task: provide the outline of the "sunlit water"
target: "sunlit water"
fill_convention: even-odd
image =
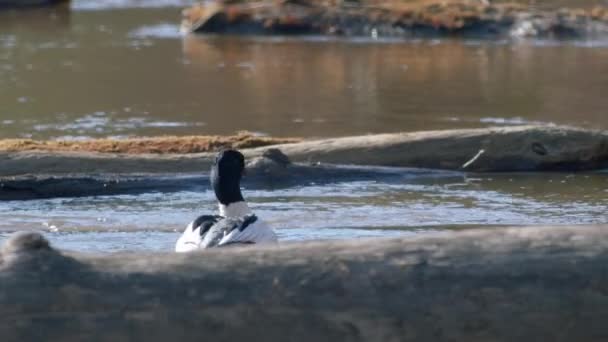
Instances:
[[[246,130],[272,135],[309,137],[536,123],[608,128],[608,40],[550,41],[512,40],[503,41],[330,39],[326,38],[179,36],[180,8],[192,2],[176,0],[124,0],[102,1],[75,0],[70,11],[0,12],[0,138],[28,137],[41,139],[201,134],[223,134]],[[608,175],[598,174],[451,175],[437,178],[408,179],[398,182],[384,180],[249,191],[245,193],[256,213],[276,228],[282,240],[339,239],[425,233],[474,227],[549,224],[607,224]],[[169,250],[185,225],[199,214],[215,211],[211,191],[11,202],[0,202],[0,239],[17,230],[41,230],[59,247],[86,251]],[[541,8],[563,6],[573,2],[528,1],[529,5]],[[585,7],[606,2],[586,1]]]
[[[246,130],[272,135],[310,136],[334,136],[370,133],[533,123],[566,124],[608,128],[608,97],[603,95],[608,86],[608,40],[577,41],[489,40],[392,40],[267,37],[249,38],[206,36],[182,37],[178,32],[181,8],[190,2],[174,0],[128,1],[76,1],[71,11],[3,12],[0,18],[0,137],[69,138],[171,134],[223,134]],[[535,1],[534,6],[546,5],[552,2]]]

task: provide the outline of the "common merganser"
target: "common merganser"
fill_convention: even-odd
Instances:
[[[245,163],[244,156],[236,150],[224,150],[217,155],[210,174],[210,181],[219,204],[219,215],[202,215],[189,224],[184,232],[177,242],[175,252],[187,252],[202,249],[238,244],[276,244],[278,240],[276,233],[264,222],[254,215],[242,196],[240,182],[245,170]]]

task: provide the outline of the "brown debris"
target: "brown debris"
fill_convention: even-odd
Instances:
[[[11,152],[35,151],[56,152],[91,152],[137,154],[149,153],[156,154],[184,154],[217,151],[224,148],[252,148],[280,144],[297,142],[301,139],[293,138],[277,138],[257,136],[248,132],[241,132],[232,136],[189,136],[179,137],[173,136],[123,139],[119,140],[113,139],[95,139],[83,141],[41,141],[26,139],[10,139],[0,140],[0,151]]]
[[[597,6],[590,11],[590,15],[592,19],[599,20],[608,21],[608,8]]]
[[[535,19],[540,26],[536,31],[539,35],[554,36],[577,34],[586,31],[589,19],[608,24],[608,15],[605,7],[597,7],[589,10],[579,9],[561,9],[557,11],[533,12],[527,7],[517,3],[491,3],[480,0],[416,0],[412,1],[394,0],[383,1],[377,0],[334,0],[330,1],[308,0],[289,0],[225,1],[218,0],[192,6],[192,10],[187,10],[181,28],[185,32],[204,32],[254,34],[330,34],[369,35],[373,29],[374,35],[424,35],[462,33],[495,35],[508,34],[514,24],[521,20]]]

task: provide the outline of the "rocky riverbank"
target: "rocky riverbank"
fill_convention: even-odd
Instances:
[[[606,35],[608,31],[608,10],[602,6],[587,10],[579,9],[561,9],[553,11],[535,11],[526,6],[514,3],[492,3],[488,1],[466,0],[432,1],[428,0],[408,1],[395,0],[385,1],[362,0],[358,1],[312,1],[308,0],[260,1],[216,1],[199,3],[183,11],[182,31],[188,33],[255,34],[297,34],[347,36],[364,36],[374,38],[398,37],[402,38],[451,37],[502,38],[506,37],[565,38],[580,38]]]
[[[520,126],[513,127],[435,131],[374,135],[302,141],[242,149],[248,159],[246,183],[249,187],[306,185],[312,182],[319,183],[392,177],[449,176],[454,174],[432,170],[464,172],[577,171],[608,168],[608,132],[588,130],[566,127]],[[105,142],[111,146],[122,146],[131,153],[109,153],[87,152],[86,148],[98,148],[107,144],[71,143],[69,152],[54,148],[56,144],[0,144],[0,148],[11,146],[0,153],[0,199],[19,199],[135,193],[154,191],[178,191],[207,186],[206,174],[214,158],[214,152],[198,153],[201,145],[182,145],[180,138],[172,138],[170,145],[163,137],[160,145],[149,139],[147,145],[153,150],[162,145],[164,153],[138,153],[151,151],[131,142]],[[31,146],[54,146],[51,151],[31,150]],[[219,144],[209,148],[234,147],[230,144]],[[263,144],[282,141],[268,138]],[[182,153],[190,149],[197,153]],[[14,146],[23,146],[21,151]]]
[[[60,143],[48,143],[24,144],[0,143],[0,177],[39,174],[67,175],[72,174],[195,173],[208,170],[217,149],[227,147],[240,148],[248,159],[260,157],[270,149],[280,149],[292,162],[313,165],[320,163],[371,166],[404,167],[483,172],[526,171],[561,171],[594,170],[608,167],[608,133],[600,130],[590,130],[561,126],[523,126],[479,128],[368,135],[348,137],[309,140],[264,138],[258,148],[248,148],[225,139],[225,143],[206,145],[201,154],[201,145],[188,145],[192,138],[174,138],[159,151],[156,146],[164,144],[165,138],[153,138],[140,140],[148,147],[140,147],[138,141],[107,141],[110,150],[123,151],[128,153],[98,153],[99,145],[88,142],[73,142],[69,149],[55,148],[45,149],[45,146],[63,145]],[[207,137],[198,137],[202,141],[208,141]],[[152,151],[163,153],[148,153]]]
[[[608,261],[608,231],[605,226],[591,227],[555,227],[496,229],[435,235],[426,237],[287,244],[274,248],[255,247],[212,250],[187,255],[167,254],[124,254],[104,257],[70,254],[56,250],[39,234],[19,234],[6,242],[0,255],[0,334],[6,342],[45,340],[78,341],[86,340],[105,341],[130,340],[163,341],[176,338],[186,341],[201,339],[238,341],[256,336],[268,341],[317,341],[530,341],[535,340],[606,341],[608,330],[603,319],[608,313],[606,265]]]

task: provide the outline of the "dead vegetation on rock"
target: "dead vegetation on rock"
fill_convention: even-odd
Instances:
[[[278,144],[281,139],[264,138],[260,141],[222,140],[211,145],[208,140],[199,150],[213,148],[232,147],[242,149],[247,158],[261,157],[268,149],[278,148],[295,163],[305,163],[312,165],[319,163],[350,165],[404,167],[482,172],[549,171],[572,171],[604,169],[608,167],[608,132],[560,126],[533,126],[495,127],[475,129],[463,129],[368,135],[296,142],[292,139],[285,139],[288,143]],[[0,176],[11,176],[33,174],[68,174],[107,173],[112,174],[143,173],[184,173],[208,170],[214,158],[214,152],[192,153],[198,149],[185,145],[181,137],[173,152],[179,147],[189,153],[163,153],[151,143],[134,149],[112,147],[107,149],[113,153],[91,153],[103,150],[84,151],[73,148],[69,150],[41,151],[42,146],[21,147],[19,151],[4,151],[0,143]],[[256,144],[269,146],[255,148],[245,148]]]
[[[383,37],[398,37],[452,35],[485,36],[523,36],[567,38],[608,32],[608,14],[604,7],[589,9],[562,9],[555,11],[533,11],[519,3],[493,3],[477,0],[429,0],[407,1],[400,0],[384,1],[369,0],[363,1],[334,0],[328,1],[296,0],[271,1],[267,0],[253,1],[218,1],[195,4],[183,12],[182,31],[187,32],[206,32],[240,34],[312,34]]]
[[[185,154],[216,151],[226,148],[244,149],[279,144],[297,142],[301,140],[296,138],[278,138],[258,136],[248,132],[241,132],[231,136],[190,136],[178,137],[174,136],[124,139],[97,139],[81,141],[43,141],[27,139],[10,139],[0,140],[0,151],[11,152],[37,151],[52,152],[91,152],[137,154],[149,153],[156,154]]]

